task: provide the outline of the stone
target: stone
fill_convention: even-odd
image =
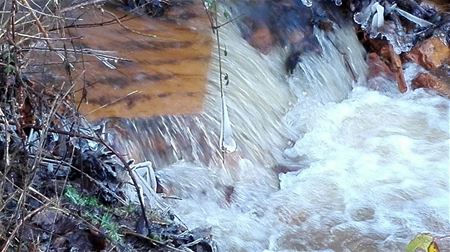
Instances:
[[[433,37],[421,42],[417,45],[408,53],[404,56],[408,60],[413,61],[427,69],[432,69],[437,68],[446,63],[450,63],[450,48],[442,41],[438,37]]]
[[[420,73],[412,82],[412,88],[415,89],[420,88],[424,88],[431,89],[436,91],[440,94],[446,96],[450,98],[450,84],[449,82],[437,77],[434,75],[430,73]]]
[[[377,53],[372,52],[368,54],[367,60],[368,68],[367,83],[368,87],[374,90],[382,91],[386,91],[390,90],[394,92],[398,89],[397,81],[396,76],[391,70],[389,66],[385,63]]]
[[[387,64],[383,61],[377,53],[369,53],[367,59],[368,67],[369,71],[368,78],[369,79],[375,78],[381,75],[395,81],[395,75],[391,70]]]
[[[402,66],[402,62],[399,55],[396,53],[392,45],[388,44],[386,44],[382,49],[381,47],[380,54],[381,56],[389,61],[389,67],[391,71],[395,74],[395,76],[399,91],[403,93],[407,91],[407,87],[406,83]]]

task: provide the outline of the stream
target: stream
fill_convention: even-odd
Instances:
[[[351,24],[342,23],[340,27],[330,34],[315,28],[313,32],[322,49],[321,54],[313,53],[303,55],[292,76],[285,73],[284,61],[288,53],[287,49],[278,47],[265,55],[248,44],[234,22],[220,28],[222,72],[228,76],[230,84],[222,86],[226,103],[222,103],[219,78],[218,53],[215,49],[209,72],[209,78],[203,112],[195,115],[161,116],[137,120],[114,120],[111,127],[126,129],[126,137],[117,131],[112,141],[138,161],[151,161],[166,194],[182,198],[164,200],[188,227],[210,226],[220,251],[403,251],[407,243],[420,233],[430,233],[436,237],[450,234],[449,213],[449,100],[421,89],[400,94],[395,84],[381,78],[376,80],[377,90],[366,80],[367,70],[365,55]],[[417,70],[415,65],[407,65],[405,71],[408,84]],[[222,142],[227,150],[223,155],[220,147]]]

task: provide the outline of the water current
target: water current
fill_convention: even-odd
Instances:
[[[396,91],[395,84],[381,78],[377,80],[384,88],[374,91],[366,80],[367,68],[364,49],[360,46],[352,25],[344,25],[330,33],[313,30],[323,50],[320,54],[314,53],[303,55],[292,76],[287,75],[283,65],[288,51],[283,48],[274,49],[267,55],[261,54],[244,40],[236,24],[231,23],[220,28],[222,71],[229,77],[229,84],[223,86],[230,129],[226,133],[235,147],[223,154],[220,149],[221,123],[223,116],[218,67],[218,52],[214,52],[209,75],[208,90],[203,113],[198,115],[162,116],[149,119],[122,121],[117,123],[127,130],[127,136],[116,141],[138,161],[151,160],[166,193],[182,198],[164,200],[189,227],[210,226],[220,251],[402,251],[407,243],[418,233],[426,232],[438,236],[448,235],[450,231],[449,216],[449,100],[424,90],[410,90],[403,94]],[[407,66],[407,80],[416,73],[414,66]]]

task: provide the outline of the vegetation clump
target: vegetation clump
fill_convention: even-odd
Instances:
[[[71,37],[67,29],[83,15],[89,15],[89,8],[98,8],[91,6],[107,1],[76,1],[69,3],[54,1],[5,1],[1,4],[0,21],[0,228],[0,251],[53,251],[60,250],[99,251],[103,250],[116,251],[212,251],[214,247],[208,230],[189,230],[168,210],[149,205],[149,200],[141,196],[141,189],[138,185],[130,162],[109,145],[102,125],[91,124],[79,112],[75,97],[88,91],[87,85],[80,87],[74,83],[83,79],[83,53],[95,54],[99,52],[77,48],[74,41],[80,38]],[[51,76],[47,70],[56,66],[64,70],[56,76]],[[104,59],[106,55],[96,55],[98,59]],[[136,200],[131,200],[131,195],[138,195]],[[114,17],[110,22],[121,22]]]

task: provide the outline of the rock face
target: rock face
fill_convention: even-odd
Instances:
[[[407,88],[403,70],[403,63],[410,62],[415,62],[429,71],[428,73],[423,73],[414,78],[411,86],[413,89],[420,88],[432,89],[445,96],[450,97],[450,48],[441,40],[437,37],[432,37],[417,44],[410,52],[399,55],[395,53],[392,47],[386,41],[374,39],[372,40],[362,40],[369,52],[367,59],[369,70],[368,81],[373,80],[379,76],[397,83],[399,91],[406,92]],[[378,89],[377,85],[371,88]]]
[[[409,62],[413,62],[428,70],[428,74],[423,74],[417,77],[412,84],[412,88],[427,88],[434,89],[444,95],[448,96],[448,88],[450,71],[448,71],[450,62],[450,49],[449,44],[450,18],[448,0],[444,0],[445,4],[442,4],[442,0],[434,1],[435,0],[423,1],[397,1],[395,6],[415,16],[417,20],[401,18],[394,13],[384,13],[384,18],[387,18],[384,23],[383,29],[377,26],[373,19],[362,12],[355,14],[355,22],[362,25],[358,32],[360,39],[369,54],[367,58],[370,75],[368,76],[369,86],[373,88],[377,89],[378,85],[370,85],[380,80],[377,78],[384,78],[384,80],[392,81],[394,74],[399,91],[403,92],[407,91],[407,87],[403,70],[403,64]],[[395,26],[397,30],[403,30],[405,33],[400,36],[386,26],[387,22],[391,22],[396,19]],[[354,12],[351,8],[366,8],[373,7],[373,2],[368,1],[364,2],[358,1],[362,6],[346,6]],[[378,31],[384,36],[378,36]],[[367,19],[361,17],[366,15]],[[416,32],[420,30],[420,34]]]
[[[373,52],[368,54],[367,59],[368,70],[369,70],[367,78],[367,84],[369,88],[383,92],[386,91],[391,92],[395,92],[398,88],[397,80],[396,75],[377,53]]]
[[[191,114],[201,112],[206,91],[207,74],[213,45],[210,24],[201,1],[172,0],[163,17],[151,17],[146,13],[136,16],[111,5],[104,6],[105,13],[95,8],[87,8],[82,20],[66,31],[72,36],[84,38],[73,42],[76,48],[86,48],[85,54],[73,54],[75,69],[73,73],[76,92],[76,103],[80,103],[80,112],[93,120],[110,117],[141,118],[155,115],[178,114]],[[58,62],[58,58],[48,59],[42,54],[32,58],[34,66],[42,66],[43,69],[33,69],[33,73],[44,73],[42,77],[35,74],[31,76],[46,83],[62,83],[66,75],[64,69],[45,63],[53,60]],[[88,25],[101,23],[107,21],[108,25]],[[82,16],[78,13],[72,13],[74,17]],[[121,23],[113,22],[120,17]],[[116,60],[110,56],[126,60]]]
[[[421,65],[427,69],[432,69],[440,67],[441,65],[450,63],[450,50],[449,46],[445,45],[443,41],[436,37],[431,38],[426,40],[420,43],[416,46],[407,54],[405,56],[406,59],[413,61]]]
[[[384,47],[384,51],[385,57],[389,59],[390,63],[390,69],[394,72],[398,86],[399,91],[403,93],[407,91],[407,87],[405,79],[401,60],[398,54],[396,54],[394,50],[392,45],[387,45],[389,46]]]

